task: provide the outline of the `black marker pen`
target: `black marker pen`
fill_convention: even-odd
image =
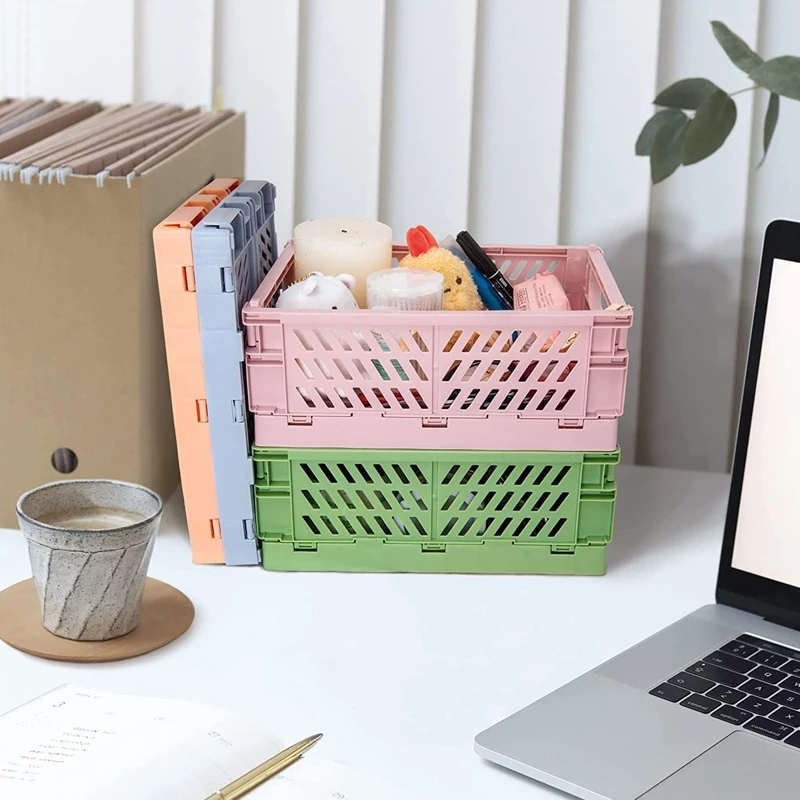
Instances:
[[[496,290],[502,299],[506,301],[510,308],[514,308],[514,301],[513,290],[511,286],[499,270],[494,262],[467,231],[461,231],[456,237],[457,242],[477,269],[483,274]]]

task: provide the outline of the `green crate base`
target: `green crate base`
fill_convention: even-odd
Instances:
[[[262,541],[262,566],[269,571],[322,571],[333,572],[511,574],[588,575],[604,575],[606,570],[606,545],[585,545],[575,547],[574,552],[553,553],[548,546],[521,546],[504,542],[449,546],[438,552],[423,552],[422,545],[398,544],[361,540],[344,544],[319,542],[314,550],[297,550],[292,542]]]
[[[620,453],[540,452],[289,449],[253,447],[256,530],[262,546],[262,565],[269,570],[373,572],[565,574],[601,575],[605,572],[606,546],[612,537],[616,494],[614,472]]]

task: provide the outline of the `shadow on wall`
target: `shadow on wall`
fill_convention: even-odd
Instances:
[[[729,470],[731,422],[739,407],[739,388],[734,389],[738,340],[741,250],[737,254],[735,241],[718,241],[701,253],[689,251],[682,243],[681,232],[691,223],[686,217],[672,216],[664,220],[658,229],[650,231],[648,238],[640,393],[637,461],[642,464],[722,472]]]
[[[636,231],[616,229],[593,234],[589,240],[574,243],[583,245],[596,244],[601,247],[608,264],[625,300],[634,307],[634,322],[628,337],[628,346],[630,354],[624,414],[619,423],[619,441],[623,463],[636,464],[638,420],[637,415],[642,359],[642,344],[643,326],[645,319],[644,304],[645,261],[647,246],[647,233],[644,229]]]
[[[660,482],[661,473],[649,470],[635,472],[619,469],[616,480],[625,488],[620,493],[616,510],[614,541],[608,552],[610,570],[641,563],[642,559],[662,559],[674,556],[688,540],[701,534],[711,523],[716,527],[723,514],[727,500],[728,478],[721,476],[715,477],[712,485],[718,488],[710,492],[708,481],[698,482],[698,472],[683,471],[671,476],[669,481]],[[659,480],[661,490],[653,496],[645,509],[637,498],[645,494],[654,479]]]

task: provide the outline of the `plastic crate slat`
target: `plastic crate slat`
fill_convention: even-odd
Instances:
[[[271,409],[259,414],[259,407],[250,406],[254,413],[254,441],[258,446],[289,447],[312,447],[371,448],[378,442],[382,444],[398,442],[401,446],[412,449],[461,449],[467,441],[471,448],[487,450],[500,449],[509,451],[542,450],[558,451],[587,450],[606,452],[613,449],[617,442],[618,419],[575,420],[543,419],[514,419],[510,425],[498,426],[496,419],[485,412],[479,417],[439,418],[434,425],[426,416],[393,414],[386,410],[377,417],[368,410],[361,411],[342,408],[337,416],[313,415],[315,409],[309,408],[296,415],[280,414]],[[251,380],[248,384],[250,403],[254,400]],[[248,373],[252,376],[253,364],[248,363]]]
[[[331,542],[291,542],[274,540],[262,540],[263,563],[266,569],[277,571],[312,571],[371,572],[458,573],[580,575],[603,575],[606,570],[606,545],[602,544],[568,547],[563,545],[518,547],[512,542],[487,542],[479,546],[451,547],[434,543],[410,545],[386,545],[380,540],[359,540],[348,545]]]
[[[255,249],[254,258],[251,262],[251,285],[254,289],[261,283],[267,272],[265,265],[274,263],[278,255],[278,250],[275,229],[275,207],[276,193],[275,186],[268,182],[251,180],[242,182],[237,189],[236,196],[250,198],[254,203],[256,216],[254,245]]]

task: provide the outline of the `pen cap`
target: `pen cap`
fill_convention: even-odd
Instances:
[[[393,309],[423,311],[442,310],[444,282],[440,273],[424,269],[398,267],[370,273],[367,278],[367,300],[369,309]]]

